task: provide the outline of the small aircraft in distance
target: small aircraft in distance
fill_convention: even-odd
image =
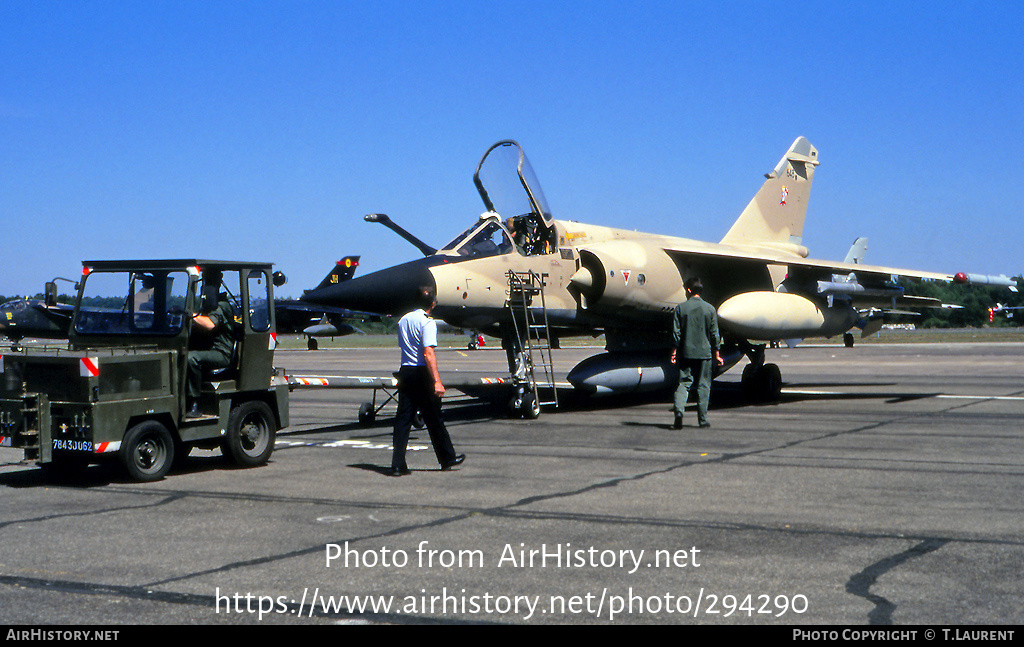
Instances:
[[[933,273],[863,264],[864,243],[855,243],[846,262],[813,260],[802,243],[803,225],[819,153],[806,138],[798,137],[766,177],[766,181],[718,244],[554,218],[519,143],[501,140],[486,151],[473,177],[486,211],[453,241],[436,249],[403,232],[425,257],[336,284],[318,287],[303,294],[303,302],[399,316],[412,309],[418,286],[435,286],[438,302],[432,315],[453,326],[501,337],[513,379],[522,379],[531,362],[526,331],[515,323],[512,293],[517,282],[527,278],[541,293],[526,298],[528,309],[543,310],[547,340],[556,348],[559,336],[605,334],[606,352],[586,359],[570,371],[567,378],[576,388],[595,393],[630,392],[661,388],[675,381],[677,372],[669,357],[673,308],[686,297],[682,284],[690,277],[701,277],[705,290],[703,297],[717,308],[723,337],[721,374],[746,356],[742,384],[758,399],[777,399],[783,382],[778,366],[764,362],[767,343],[841,335],[857,327],[869,332],[888,310],[941,306],[937,300],[904,294],[898,278],[1015,287],[1007,276]],[[404,232],[384,215],[372,214],[364,218]],[[538,412],[537,401],[521,403],[524,415]]]
[[[380,314],[365,312],[358,312],[345,308],[317,305],[294,299],[277,299],[275,302],[277,333],[300,333],[309,337],[309,349],[317,349],[316,338],[343,336],[361,332],[358,328],[346,322],[354,319],[371,320],[380,320]],[[315,289],[319,289],[342,283],[352,278],[359,264],[359,256],[347,256],[340,260]]]
[[[52,281],[47,283],[43,299],[35,299],[27,298],[10,300],[0,305],[0,334],[11,340],[15,349],[24,338],[43,339],[66,339],[74,308],[72,304],[58,303],[56,283]]]

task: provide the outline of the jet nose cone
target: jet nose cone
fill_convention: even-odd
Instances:
[[[389,315],[402,315],[417,308],[417,294],[421,287],[437,288],[434,279],[425,258],[382,270],[325,287],[307,291],[302,295],[305,302]]]

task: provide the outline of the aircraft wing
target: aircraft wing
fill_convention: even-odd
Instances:
[[[360,319],[369,319],[380,320],[380,315],[376,313],[365,312],[327,305],[313,304],[297,300],[279,300],[275,302],[275,309],[279,311],[307,313],[312,315],[319,314],[333,314],[340,315],[347,318]]]
[[[966,284],[1003,286],[1015,291],[1017,282],[1004,275],[995,276],[966,273],[941,273],[855,263],[810,259],[779,249],[722,245],[668,246],[662,248],[679,266],[733,266],[742,274],[744,267],[751,269],[772,266],[785,269],[784,290],[822,295],[839,294],[848,295],[854,302],[883,299],[898,299],[894,305],[906,307],[934,307],[943,305],[936,299],[904,295],[897,283],[900,279]],[[761,279],[759,289],[774,290],[779,287]],[[748,281],[743,290],[752,289]]]
[[[953,282],[956,276],[952,274],[919,271],[856,263],[810,259],[781,250],[776,251],[765,247],[750,247],[723,245],[665,246],[664,251],[674,258],[689,257],[699,257],[725,259],[752,263],[785,266],[790,266],[811,273],[818,273],[822,275],[855,273],[883,277],[896,276],[915,279],[934,280]]]
[[[325,316],[331,321],[331,325],[337,332],[317,332],[316,334],[342,335],[347,333],[341,331],[343,327],[342,320],[381,321],[378,314],[353,310],[336,306],[312,304],[292,299],[275,300],[275,309],[277,313],[277,326],[279,332],[307,332],[310,328],[318,325]],[[349,332],[356,332],[355,328],[350,328]]]

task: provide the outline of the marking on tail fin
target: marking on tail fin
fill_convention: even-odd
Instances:
[[[766,246],[778,249],[792,248],[795,253],[802,254],[803,250],[799,250],[814,171],[818,164],[817,151],[805,137],[798,137],[773,170],[765,176],[766,180],[721,241],[725,244],[752,246]]]
[[[337,284],[351,279],[353,276],[359,264],[359,260],[360,256],[348,256],[340,260],[323,280],[318,287],[318,289],[324,287]]]

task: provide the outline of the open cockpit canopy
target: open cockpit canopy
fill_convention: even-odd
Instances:
[[[504,140],[493,145],[483,156],[474,175],[474,182],[487,209],[479,221],[441,249],[445,251],[472,257],[498,255],[517,251],[525,256],[555,252],[557,238],[552,216],[534,173],[519,144],[511,140]]]

